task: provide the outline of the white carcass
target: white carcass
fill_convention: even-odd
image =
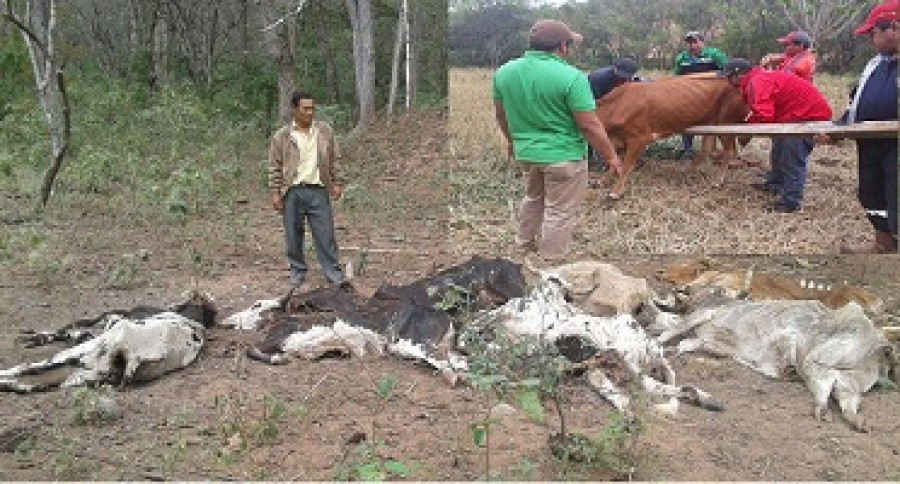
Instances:
[[[618,409],[627,412],[631,400],[622,385],[623,381],[636,381],[651,397],[663,397],[665,401],[656,405],[657,410],[673,414],[677,409],[679,398],[707,409],[722,410],[721,405],[713,401],[709,394],[695,387],[674,385],[674,371],[664,356],[662,347],[646,333],[630,314],[607,317],[592,316],[567,301],[566,282],[556,274],[544,272],[529,295],[510,300],[499,308],[479,315],[470,330],[491,329],[499,325],[511,335],[528,336],[548,344],[565,345],[564,341],[575,339],[581,342],[578,346],[592,348],[602,366],[588,371],[588,380],[595,389]]]
[[[129,383],[149,381],[190,364],[196,359],[204,344],[204,328],[214,323],[215,306],[209,295],[192,292],[185,302],[170,309],[141,308],[137,310],[109,312],[95,320],[83,321],[53,333],[33,333],[23,339],[32,346],[69,338],[63,335],[76,334],[83,342],[59,352],[45,360],[34,363],[24,363],[0,372],[0,390],[24,393],[44,390],[58,386],[67,387],[88,384],[110,383],[123,386]]]
[[[701,351],[729,357],[769,377],[777,378],[795,372],[803,379],[814,397],[816,418],[822,418],[831,394],[837,400],[843,416],[856,429],[862,431],[864,427],[858,412],[862,393],[870,389],[880,377],[894,373],[897,362],[896,349],[866,315],[859,305],[852,303],[833,311],[820,302],[808,301],[736,301],[721,306],[702,309],[688,315],[684,321],[663,332],[658,339],[661,344],[673,343],[680,338],[689,337],[678,342],[678,353]]]

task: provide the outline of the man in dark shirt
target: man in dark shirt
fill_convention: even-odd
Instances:
[[[613,65],[598,68],[588,75],[588,80],[595,100],[599,100],[610,92],[615,88],[626,83],[639,80],[636,75],[639,68],[637,62],[631,58],[625,57],[616,61]],[[588,156],[589,166],[593,169],[599,171],[605,171],[605,161],[590,145],[588,148]]]
[[[628,82],[635,80],[635,75],[639,68],[637,62],[633,59],[626,57],[616,61],[613,65],[599,68],[589,74],[588,79],[593,95],[596,100],[600,99],[611,91],[616,87]]]
[[[875,7],[870,13],[865,23],[853,32],[858,35],[869,35],[877,53],[864,69],[858,85],[853,93],[850,106],[837,123],[850,123],[866,121],[898,120],[898,93],[897,89],[898,45],[900,38],[897,29],[900,18],[900,0],[890,0]],[[894,138],[868,139],[862,138],[857,140],[858,166],[858,198],[875,232],[874,239],[861,244],[842,244],[841,253],[863,254],[898,253],[898,139]],[[831,138],[827,136],[819,136],[816,141],[827,142]]]

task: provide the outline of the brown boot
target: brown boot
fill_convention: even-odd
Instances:
[[[897,239],[889,232],[876,231],[874,241],[867,242],[862,244],[843,244],[840,249],[840,252],[846,254],[881,254],[898,253],[898,247]]]

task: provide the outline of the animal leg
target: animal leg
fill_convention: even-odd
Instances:
[[[860,391],[851,384],[838,377],[834,387],[834,394],[844,418],[855,431],[862,432],[868,431],[861,416],[858,413],[861,397]]]
[[[807,386],[813,394],[814,404],[814,415],[817,420],[826,420],[826,413],[829,397],[834,383],[834,379],[825,377],[813,378],[807,377]]]
[[[705,164],[708,160],[712,159],[712,154],[715,148],[715,144],[716,136],[704,135],[702,138],[701,148],[699,152],[696,152],[691,163],[696,167]]]
[[[681,386],[663,383],[645,375],[641,380],[642,387],[648,394],[655,395],[677,399],[707,410],[718,411],[724,411],[724,405],[714,400],[710,394],[698,388],[691,386]]]
[[[628,408],[630,403],[630,399],[627,394],[616,386],[607,376],[602,369],[595,369],[588,372],[586,375],[589,385],[618,410],[624,414],[628,412]]]
[[[622,160],[622,172],[612,190],[607,197],[612,200],[619,200],[623,195],[626,181],[629,175],[636,166],[638,158],[649,142],[642,140],[638,142],[629,143],[626,147],[624,158]]]
[[[677,354],[690,353],[700,351],[704,346],[704,340],[697,338],[693,338],[680,341],[677,346]]]

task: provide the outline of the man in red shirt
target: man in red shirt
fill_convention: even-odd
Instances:
[[[794,31],[778,39],[779,43],[784,46],[784,54],[767,54],[759,64],[764,68],[795,73],[798,76],[812,82],[816,69],[816,57],[810,50],[812,43],[811,39],[807,33],[802,31]]]
[[[811,83],[792,73],[781,71],[768,71],[753,65],[745,59],[736,58],[729,62],[720,75],[727,77],[731,84],[741,89],[744,99],[751,111],[746,120],[749,123],[787,123],[831,120],[832,112],[827,100]],[[772,170],[763,186],[767,190],[780,196],[771,209],[776,212],[787,213],[799,211],[802,203],[809,155],[815,145],[811,137],[789,136],[773,139]]]

